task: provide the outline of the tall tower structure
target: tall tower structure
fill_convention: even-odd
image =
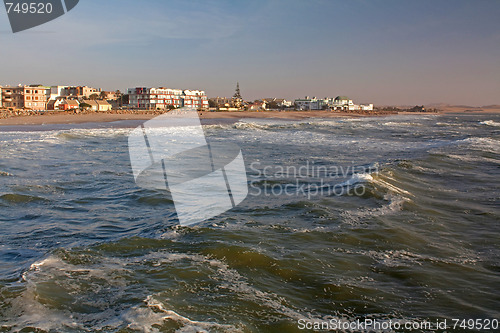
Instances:
[[[235,93],[233,96],[232,100],[235,107],[240,108],[242,105],[243,100],[242,98],[240,89],[239,82],[237,82]]]

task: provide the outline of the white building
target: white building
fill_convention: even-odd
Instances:
[[[352,100],[349,97],[345,96],[338,96],[329,103],[330,107],[335,110],[352,111],[362,110],[365,111],[369,111],[373,110],[373,104],[360,105],[354,104]]]
[[[354,110],[355,108],[353,101],[348,97],[346,96],[338,96],[332,101],[334,102],[330,105],[332,106],[334,110]]]
[[[192,107],[197,109],[202,108],[208,108],[209,105],[207,97],[204,91],[194,90],[184,90],[184,95],[180,97],[183,98],[183,106],[188,107]]]
[[[293,106],[294,102],[293,101],[289,101],[285,99],[279,99],[277,100],[278,106],[283,107],[289,107]]]
[[[362,104],[360,105],[354,104],[353,100],[346,96],[338,96],[335,98],[330,98],[326,97],[323,99],[318,99],[315,97],[311,98],[307,96],[303,99],[296,99],[295,102],[296,108],[299,110],[321,110],[328,109],[348,111],[358,111],[356,110],[370,111],[374,109],[373,104]]]
[[[294,102],[286,100],[287,99],[277,98],[265,98],[262,100],[268,104],[268,105],[273,103],[274,102],[278,107],[279,108],[284,108],[291,107],[294,103]]]
[[[254,111],[258,110],[259,111],[265,111],[267,106],[266,102],[264,101],[260,101],[253,103],[249,105],[248,106],[248,110]]]
[[[165,88],[162,87],[158,88],[152,88],[139,87],[128,89],[129,101],[129,105],[134,108],[153,110],[163,109],[173,107],[177,108],[181,107],[208,108],[208,100],[204,91],[194,90],[185,90]]]
[[[315,97],[311,98],[307,96],[303,99],[296,99],[295,102],[296,108],[300,110],[320,110],[324,109],[324,107],[328,105],[328,99],[318,99]]]
[[[58,97],[67,96],[66,91],[67,86],[51,86],[49,89],[48,96],[48,100],[56,100]]]

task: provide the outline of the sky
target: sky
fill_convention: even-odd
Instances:
[[[248,100],[270,97],[293,99],[306,96],[327,97],[347,95],[357,102],[384,105],[408,105],[442,103],[480,106],[500,103],[500,0],[406,0],[188,0],[80,0],[79,5],[62,17],[41,26],[17,34],[12,33],[5,10],[0,9],[0,85],[34,84],[55,85],[87,85],[110,90],[122,90],[138,86],[206,90],[208,97],[232,96],[239,81],[243,97]]]

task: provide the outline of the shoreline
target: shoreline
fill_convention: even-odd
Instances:
[[[451,109],[434,112],[381,112],[367,113],[320,111],[231,111],[215,112],[203,111],[199,113],[201,120],[220,120],[224,119],[229,120],[246,119],[250,118],[261,119],[302,120],[312,118],[354,118],[377,117],[396,115],[430,115],[453,114],[496,114],[500,113],[500,109],[480,110],[461,110]],[[44,114],[26,115],[14,116],[0,119],[0,129],[4,126],[64,124],[105,123],[124,121],[142,120],[147,121],[163,113],[164,112],[134,112],[113,111],[109,112],[77,113],[70,112],[52,112]]]

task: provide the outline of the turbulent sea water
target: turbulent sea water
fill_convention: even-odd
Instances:
[[[244,120],[234,123],[207,124],[203,127],[209,141],[233,141],[241,147],[247,166],[250,194],[241,205],[196,227],[178,227],[174,204],[166,193],[138,188],[132,175],[126,137],[138,123],[120,123],[0,128],[0,332],[299,332],[298,322],[365,319],[415,321],[447,319],[500,319],[500,115],[477,115],[428,115],[351,119],[313,119],[299,122],[272,120]],[[341,193],[321,193],[300,191],[300,184],[325,186],[325,182],[347,190]],[[337,177],[314,174],[313,166],[347,171]],[[305,168],[302,174],[278,173],[281,167]],[[284,187],[297,193],[273,191]]]

